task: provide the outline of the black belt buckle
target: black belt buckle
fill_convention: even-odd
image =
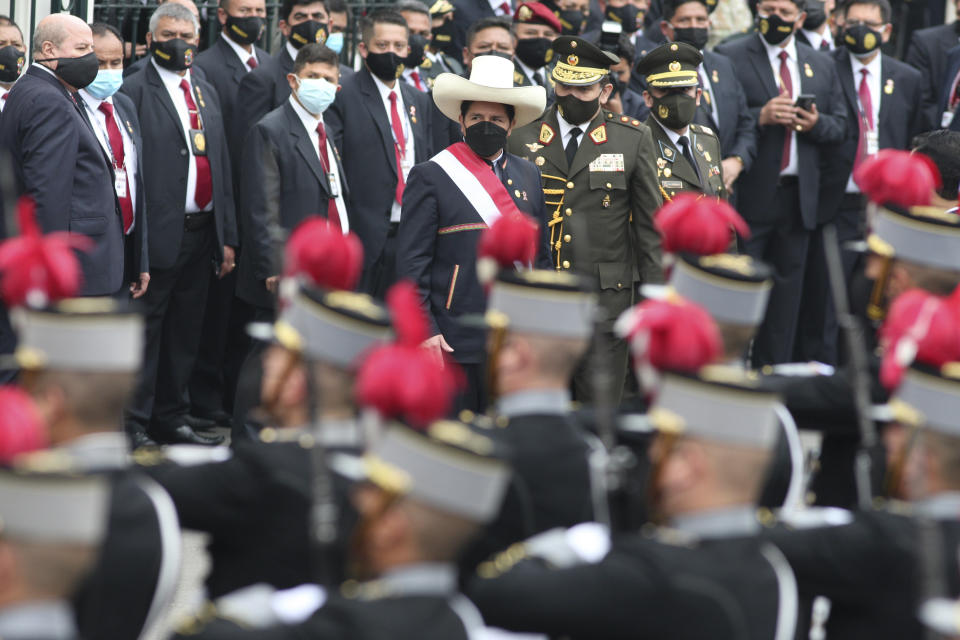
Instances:
[[[397,235],[399,227],[400,222],[391,222],[388,231],[387,237],[390,238],[394,237]]]
[[[783,187],[790,187],[797,186],[799,182],[798,176],[792,175],[786,176],[779,176],[777,186],[782,188]]]

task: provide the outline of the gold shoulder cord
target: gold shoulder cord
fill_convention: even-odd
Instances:
[[[565,193],[565,189],[549,189],[544,186],[543,190],[546,205],[556,206],[551,219],[548,223],[550,230],[550,247],[553,249],[555,258],[555,268],[559,270],[562,264],[560,254],[562,244],[563,230],[563,217],[561,209],[563,205]],[[542,178],[556,180],[563,184],[567,181],[565,178],[548,174],[541,174]],[[559,201],[546,201],[546,197],[555,197],[559,195]]]

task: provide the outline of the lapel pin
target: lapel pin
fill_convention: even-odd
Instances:
[[[886,82],[884,88],[884,94],[891,95],[894,91],[894,81],[891,77]]]

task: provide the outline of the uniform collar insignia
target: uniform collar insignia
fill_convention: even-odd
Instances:
[[[542,123],[541,126],[539,136],[539,142],[546,146],[549,145],[555,136],[555,133],[551,127],[546,123]]]
[[[605,123],[601,123],[601,124],[591,131],[589,135],[596,145],[604,144],[607,140],[607,134],[606,130]]]
[[[675,160],[675,153],[663,140],[658,140],[660,151],[661,157],[667,161],[673,163]]]

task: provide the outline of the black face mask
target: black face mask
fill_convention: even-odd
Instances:
[[[817,0],[812,0],[807,3],[805,8],[806,16],[804,23],[803,28],[809,30],[816,30],[826,21],[827,17],[824,8],[824,3]]]
[[[403,61],[404,67],[412,69],[418,67],[423,63],[425,49],[427,42],[423,36],[416,34],[411,34],[409,38],[409,47],[410,51],[408,55]]]
[[[265,28],[265,20],[259,16],[237,17],[228,14],[227,19],[225,24],[225,28],[230,38],[235,42],[242,45],[249,45],[259,40]]]
[[[881,43],[881,33],[863,24],[848,26],[844,29],[842,40],[847,49],[855,56],[863,56],[871,54],[878,48]]]
[[[288,40],[293,47],[298,50],[304,46],[312,43],[325,44],[328,34],[327,25],[313,20],[307,20],[291,27],[291,33]]]
[[[184,40],[179,38],[160,42],[153,40],[150,47],[154,59],[160,67],[173,71],[179,71],[187,69],[191,67],[195,54],[195,47]]]
[[[434,49],[442,51],[446,54],[456,56],[456,46],[454,42],[455,26],[451,20],[445,20],[442,24],[436,27],[431,30],[431,45]]]
[[[654,98],[652,111],[661,123],[668,128],[678,130],[690,124],[695,116],[697,106],[695,98],[683,93],[671,93],[661,98]]]
[[[515,51],[517,56],[524,64],[533,69],[539,69],[547,64],[547,53],[553,42],[546,38],[526,38],[528,39],[518,39]]]
[[[0,48],[0,82],[9,83],[15,82],[21,73],[25,60],[25,53],[11,45]]]
[[[690,44],[700,50],[706,46],[709,36],[709,29],[702,27],[688,27],[680,28],[674,27],[674,41]]]
[[[58,65],[54,72],[59,78],[76,89],[80,89],[89,85],[96,78],[99,67],[99,62],[94,51],[79,57],[67,57],[43,59],[36,59],[35,62],[44,62],[57,61]]]
[[[491,122],[483,121],[470,126],[465,129],[465,143],[478,155],[485,158],[494,155],[505,147],[507,138],[507,130]]]
[[[580,10],[568,10],[564,11],[560,11],[558,15],[562,29],[562,35],[577,35],[581,34],[586,25],[587,18]]]
[[[757,15],[757,28],[764,40],[771,45],[778,45],[791,36],[794,30],[794,23],[784,20],[776,14],[768,16]]]
[[[597,112],[599,108],[599,97],[589,101],[583,101],[570,94],[556,97],[556,103],[561,116],[570,124],[579,125],[589,122]]]
[[[366,64],[372,74],[384,82],[392,81],[401,75],[403,70],[403,59],[393,52],[377,53],[369,52],[366,59]]]
[[[635,5],[628,4],[621,7],[607,7],[605,14],[606,18],[622,25],[624,33],[635,33],[639,28],[639,24],[642,20],[639,10]]]

